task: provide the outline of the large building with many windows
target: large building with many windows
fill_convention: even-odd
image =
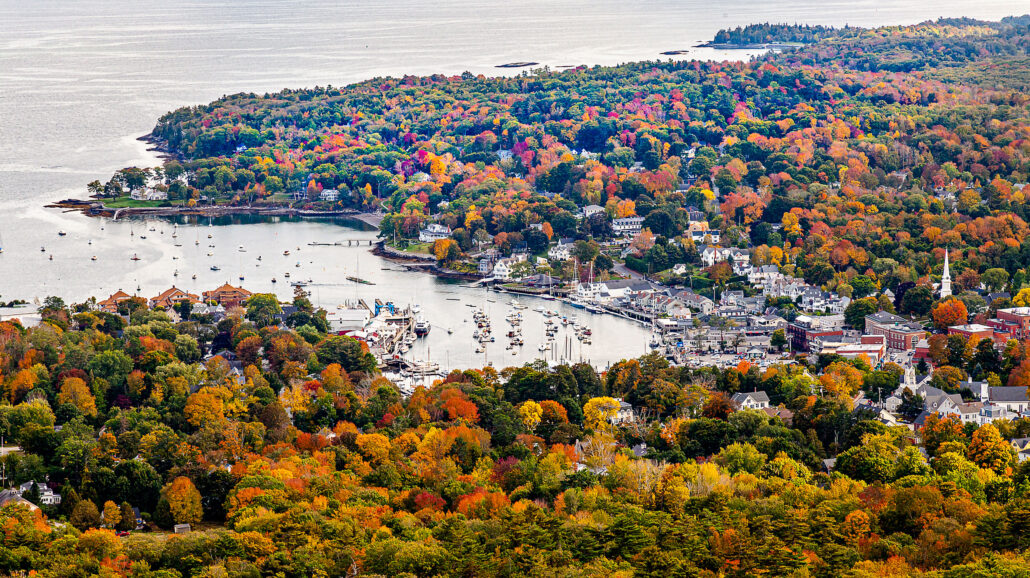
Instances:
[[[904,351],[913,350],[919,341],[926,338],[926,332],[923,327],[904,318],[884,311],[880,311],[865,318],[865,334],[872,335],[885,335],[888,349]]]

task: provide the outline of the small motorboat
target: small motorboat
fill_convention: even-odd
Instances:
[[[51,255],[53,254],[49,255],[49,260],[52,261],[53,261],[53,255]]]
[[[45,252],[46,251],[45,246],[41,246],[41,252]]]
[[[94,255],[94,256],[91,257],[91,261],[97,261],[98,257]]]
[[[271,283],[277,283],[277,279],[273,277],[271,280]]]
[[[288,256],[290,255],[290,251],[288,250],[284,250],[283,253],[284,256]]]
[[[193,274],[192,277],[193,280],[196,280],[197,279],[197,275],[195,274]]]
[[[63,237],[64,236],[68,235],[67,234],[65,231],[61,230],[59,232],[58,230],[58,235]]]
[[[218,271],[221,269],[216,265],[210,267],[210,270],[214,271]]]

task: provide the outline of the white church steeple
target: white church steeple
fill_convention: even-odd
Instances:
[[[946,249],[944,265],[940,285],[940,298],[943,299],[952,295],[950,267],[949,262],[949,251]]]

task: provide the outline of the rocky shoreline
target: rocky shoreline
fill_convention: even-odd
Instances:
[[[379,241],[371,251],[374,255],[402,265],[410,271],[420,271],[429,273],[441,278],[470,281],[477,281],[481,279],[480,275],[456,271],[440,267],[432,256],[407,253],[386,246],[384,241]]]

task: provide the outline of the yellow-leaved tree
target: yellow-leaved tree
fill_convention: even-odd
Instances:
[[[528,400],[519,406],[518,410],[524,426],[531,432],[535,429],[542,419],[543,409],[541,405],[532,400]]]
[[[86,416],[96,416],[97,411],[94,398],[87,385],[82,379],[74,377],[69,377],[63,383],[58,398],[59,405],[68,404],[73,405],[81,413]]]
[[[188,477],[180,476],[162,488],[161,495],[156,514],[160,521],[167,526],[174,524],[197,524],[202,517],[201,495],[192,482]]]
[[[596,397],[590,399],[584,406],[584,423],[590,429],[600,432],[607,432],[612,428],[611,419],[616,416],[619,406],[619,402],[610,397]]]

